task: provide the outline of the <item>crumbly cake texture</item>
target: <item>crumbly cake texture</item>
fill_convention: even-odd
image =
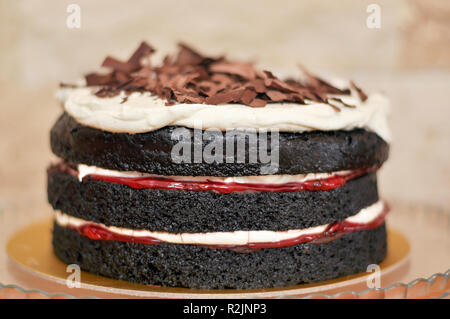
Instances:
[[[111,241],[94,241],[80,235],[75,231],[54,224],[53,233],[53,244],[56,255],[67,264],[77,263],[83,269],[92,273],[123,280],[147,284],[171,287],[185,287],[203,289],[223,289],[227,288],[242,289],[277,287],[322,281],[359,272],[364,272],[369,264],[376,264],[384,260],[387,250],[385,224],[374,229],[345,234],[339,238],[325,244],[306,243],[288,247],[264,249],[245,254],[225,249],[215,249],[192,245],[171,244],[149,245]]]
[[[48,176],[48,199],[54,208],[72,216],[102,224],[133,229],[142,229],[175,233],[184,232],[219,232],[245,230],[273,230],[277,231],[308,228],[336,222],[356,214],[362,209],[378,201],[377,185],[375,172],[349,181],[345,185],[329,191],[263,192],[222,194],[206,191],[201,192],[157,189],[132,189],[126,185],[88,179],[81,181],[66,173],[49,169]]]
[[[176,127],[171,126],[147,133],[130,134],[126,133],[113,133],[79,124],[65,112],[57,121],[51,130],[50,141],[53,153],[70,163],[79,163],[121,171],[135,171],[170,176],[243,176],[260,175],[263,163],[248,163],[248,139],[245,140],[245,146],[247,163],[195,163],[173,163],[170,151],[178,141],[171,139],[171,133]],[[296,174],[340,171],[381,165],[388,157],[389,145],[375,133],[360,129],[347,131],[316,131],[297,133],[279,132],[279,166],[277,174]],[[237,136],[232,138],[237,142],[241,137]],[[193,135],[195,130],[186,128]],[[227,139],[225,134],[224,143],[225,150]],[[203,146],[208,142],[204,141]]]

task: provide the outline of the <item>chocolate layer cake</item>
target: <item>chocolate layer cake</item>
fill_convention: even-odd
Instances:
[[[107,56],[102,65],[109,72],[87,74],[82,85],[63,85],[59,91],[64,110],[50,132],[51,151],[61,159],[48,168],[48,200],[55,210],[53,237],[54,252],[63,261],[99,275],[151,285],[211,289],[229,288],[238,289],[279,287],[321,281],[367,270],[368,265],[381,262],[386,254],[386,233],[384,220],[389,208],[378,196],[376,173],[388,156],[390,136],[386,123],[387,100],[379,94],[367,95],[352,82],[330,83],[302,69],[303,79],[280,79],[268,71],[259,70],[249,63],[231,61],[223,57],[207,57],[181,43],[177,56],[167,56],[160,65],[149,64],[149,58],[155,49],[143,42],[126,62]]]

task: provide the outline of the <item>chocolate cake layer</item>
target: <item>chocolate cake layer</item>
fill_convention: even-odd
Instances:
[[[214,249],[192,245],[168,244],[149,245],[111,241],[95,241],[79,235],[76,231],[65,228],[55,224],[53,232],[53,245],[55,254],[66,264],[77,264],[84,270],[97,274],[118,279],[153,285],[210,289],[234,288],[241,289],[278,287],[326,280],[349,274],[366,271],[368,265],[379,263],[384,259],[387,250],[385,224],[375,229],[345,234],[339,238],[324,244],[307,243],[283,248],[262,249],[249,253],[240,253],[225,249]]]
[[[371,173],[349,181],[344,186],[328,191],[270,192],[258,193],[240,192],[222,194],[205,191],[196,192],[192,191],[149,189],[134,189],[124,185],[101,181],[96,181],[88,178],[80,182],[70,174],[53,169],[48,170],[48,199],[53,208],[82,219],[112,226],[170,232],[205,232],[247,230],[278,230],[299,229],[326,224],[342,220],[357,213],[362,209],[369,206],[378,200],[376,173]]]
[[[152,132],[135,134],[121,133],[112,133],[79,124],[67,114],[63,113],[51,130],[51,148],[54,153],[68,162],[84,164],[122,171],[136,171],[162,175],[193,176],[242,176],[261,175],[262,169],[268,165],[260,162],[254,163],[249,163],[249,138],[241,135],[235,136],[223,136],[223,148],[225,154],[227,139],[232,139],[236,144],[244,138],[245,148],[245,163],[238,163],[236,151],[233,163],[193,163],[193,156],[191,163],[175,163],[171,157],[172,148],[180,141],[171,139],[172,133],[177,127],[169,126]],[[279,132],[279,167],[275,174],[298,174],[314,172],[328,172],[369,167],[382,164],[388,157],[389,147],[387,143],[376,134],[362,129],[356,129],[349,131],[315,131],[299,133]],[[202,148],[210,143],[212,138],[202,140]],[[185,128],[192,136],[195,130]],[[272,152],[269,139],[269,155]]]

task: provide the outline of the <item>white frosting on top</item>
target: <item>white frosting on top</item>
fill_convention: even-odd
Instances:
[[[351,171],[347,170],[328,173],[313,173],[289,175],[290,174],[271,175],[249,176],[224,177],[206,176],[169,176],[157,175],[139,172],[129,171],[121,171],[111,170],[83,164],[79,164],[77,169],[79,181],[82,181],[85,176],[92,175],[99,175],[112,177],[143,178],[147,177],[152,178],[169,179],[177,181],[194,182],[204,182],[206,181],[228,183],[250,183],[273,184],[284,184],[294,182],[300,183],[304,181],[325,179],[334,176],[349,174]]]
[[[79,227],[88,224],[92,224],[100,226],[116,234],[138,237],[152,237],[168,243],[181,244],[196,244],[219,245],[244,245],[250,243],[277,242],[282,240],[291,239],[304,235],[318,234],[324,232],[330,224],[321,225],[309,228],[280,231],[268,231],[264,230],[248,231],[220,232],[194,233],[173,233],[142,230],[136,230],[112,226],[107,226],[103,224],[94,223],[56,211],[55,214],[55,220],[60,226],[67,227]],[[360,224],[367,224],[373,221],[383,212],[384,204],[381,200],[374,204],[363,209],[355,215],[347,218],[345,221]]]
[[[315,130],[349,130],[357,128],[363,128],[376,133],[386,141],[390,142],[390,133],[386,118],[389,111],[389,101],[381,94],[371,94],[365,102],[362,102],[353,90],[351,95],[332,95],[341,99],[346,103],[357,107],[351,108],[343,106],[338,102],[332,103],[340,108],[342,112],[337,112],[327,104],[312,102],[305,105],[293,103],[271,103],[259,108],[238,104],[212,105],[202,104],[176,104],[172,106],[165,106],[166,101],[148,93],[133,93],[124,101],[124,94],[120,94],[114,97],[98,97],[93,94],[95,88],[84,88],[74,88],[69,94],[59,97],[65,99],[64,106],[65,111],[82,124],[111,132],[141,133],[156,130],[165,126],[173,125],[194,128],[228,130],[226,129],[275,129],[286,132],[301,132]]]

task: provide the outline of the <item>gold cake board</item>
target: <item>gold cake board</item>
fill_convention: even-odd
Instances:
[[[286,287],[263,289],[237,290],[228,289],[220,290],[208,290],[181,288],[172,288],[139,284],[104,277],[81,271],[81,288],[69,288],[66,284],[66,280],[72,273],[67,271],[67,266],[53,254],[51,242],[52,219],[47,219],[32,224],[16,232],[10,239],[7,245],[7,252],[11,260],[10,270],[21,281],[33,287],[49,291],[66,293],[75,296],[117,297],[154,298],[282,298],[307,296],[313,294],[333,294],[345,291],[363,291],[369,288],[367,284],[369,277],[372,273],[362,273],[341,277],[323,282]],[[381,271],[381,288],[386,287],[396,282],[406,273],[409,266],[409,260],[410,246],[408,241],[400,232],[388,227],[388,254],[384,261],[379,264]]]

